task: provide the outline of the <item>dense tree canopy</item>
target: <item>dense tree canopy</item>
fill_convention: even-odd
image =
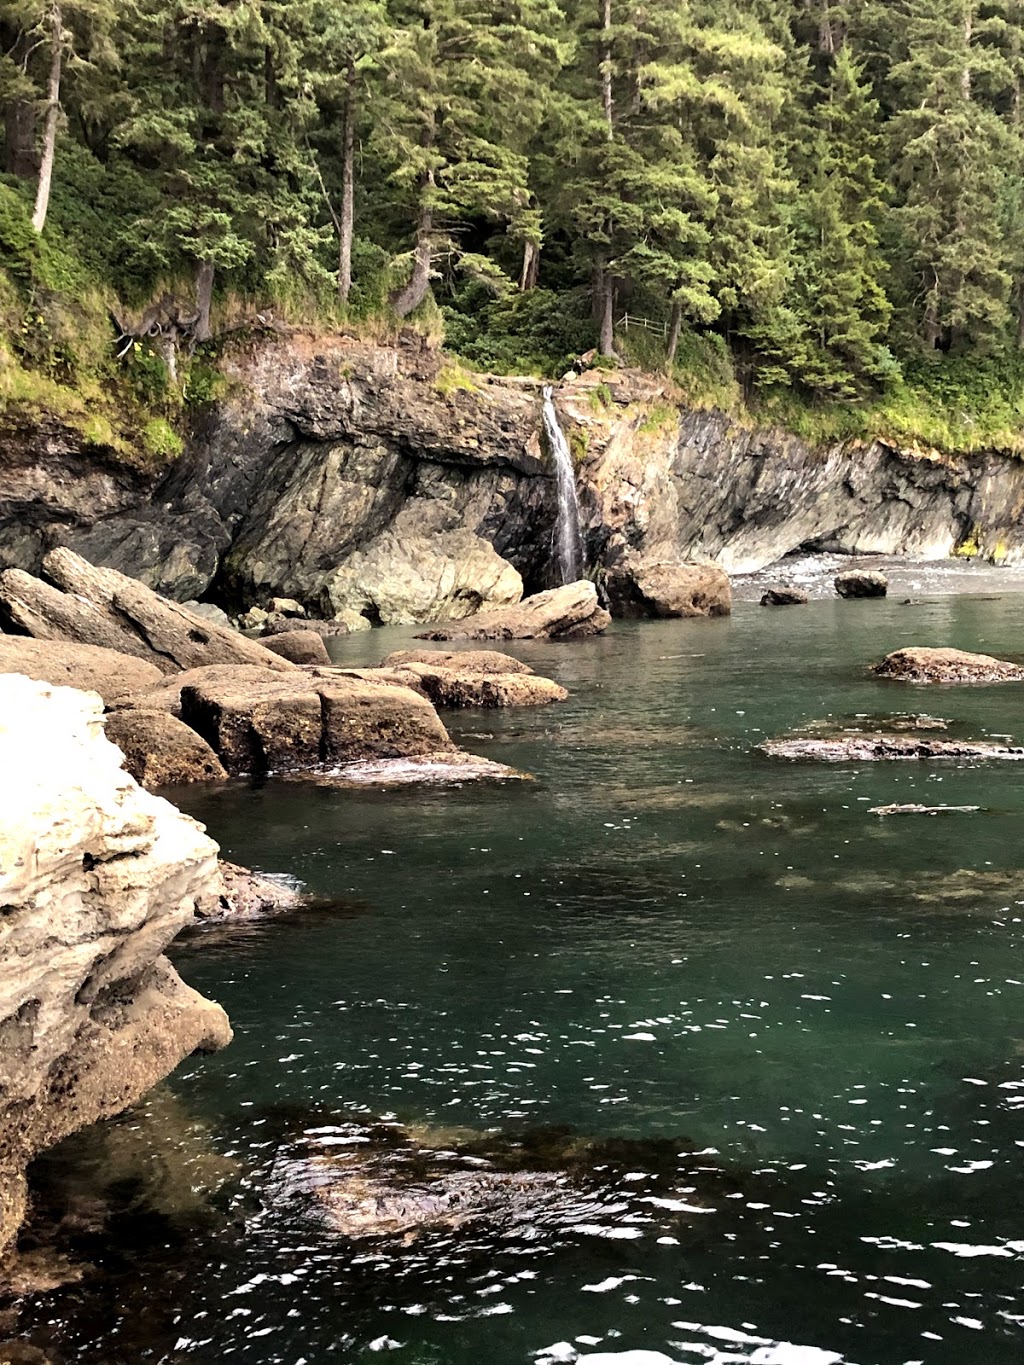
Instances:
[[[1012,352],[1024,337],[1024,5],[1017,0],[413,0],[0,0],[0,97],[4,101],[4,194],[20,198],[36,232],[66,242],[100,282],[137,310],[174,295],[194,342],[210,337],[219,300],[403,317],[441,307],[454,339],[476,336],[474,320],[532,332],[523,363],[564,354],[567,338],[614,353],[623,313],[653,321],[670,361],[684,330],[728,347],[752,382],[847,399],[881,388],[924,354]]]

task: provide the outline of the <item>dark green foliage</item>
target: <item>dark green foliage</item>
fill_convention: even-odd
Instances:
[[[63,71],[54,181],[44,234],[31,225],[50,71],[53,0],[0,0],[0,80],[7,172],[0,180],[0,303],[8,349],[33,370],[65,383],[113,364],[107,308],[136,319],[158,300],[198,318],[192,343],[263,309],[318,323],[436,322],[441,309],[450,349],[479,368],[558,374],[576,355],[599,346],[628,362],[670,369],[694,397],[730,403],[741,388],[771,411],[820,415],[846,403],[850,430],[880,414],[899,431],[930,404],[952,413],[943,375],[988,429],[1016,420],[1024,306],[1024,0],[493,0],[131,0],[62,0]],[[202,405],[215,395],[212,363],[141,349],[112,371],[140,402]],[[621,326],[624,313],[650,321],[649,329]],[[999,393],[971,393],[970,374]]]

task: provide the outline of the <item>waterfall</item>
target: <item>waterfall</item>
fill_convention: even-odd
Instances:
[[[547,443],[555,465],[558,511],[555,542],[560,580],[563,585],[578,581],[583,575],[583,540],[575,472],[568,442],[559,422],[553,399],[553,388],[544,387],[543,420]]]

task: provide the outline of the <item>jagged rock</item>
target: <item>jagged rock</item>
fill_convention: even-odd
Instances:
[[[263,625],[260,638],[262,643],[267,644],[266,637],[303,630],[313,632],[325,639],[347,635],[354,630],[372,629],[371,624],[364,618],[355,614],[361,624],[353,627],[340,619],[333,619],[328,621],[306,618],[300,622],[293,618],[282,616],[271,616]]]
[[[614,615],[664,618],[717,617],[729,615],[732,609],[732,591],[728,576],[720,567],[704,564],[651,563],[628,558],[623,565],[609,571],[605,583]]]
[[[891,653],[873,670],[877,676],[888,679],[918,683],[937,683],[958,684],[1024,681],[1024,666],[986,655],[945,648],[905,648]]]
[[[524,662],[504,653],[488,650],[476,650],[446,651],[423,649],[409,649],[392,653],[382,661],[381,667],[387,669],[400,669],[409,664],[424,664],[439,668],[451,668],[466,674],[531,674],[535,671]]]
[[[263,637],[267,649],[296,664],[305,665],[329,665],[331,661],[321,635],[312,629],[293,629]]]
[[[271,613],[289,617],[295,617],[304,618],[307,614],[305,607],[299,602],[293,598],[273,597],[269,604]]]
[[[586,579],[577,583],[550,590],[525,599],[516,606],[480,613],[460,623],[423,632],[416,638],[442,641],[460,639],[478,640],[545,639],[579,638],[603,632],[610,623],[610,615],[600,606],[595,585]]]
[[[0,573],[0,620],[8,629],[42,639],[99,645],[148,660],[165,673],[214,663],[257,664],[283,671],[293,666],[233,630],[204,619],[115,570],[97,568],[67,549],[58,549],[43,558],[44,582],[16,569]]]
[[[564,701],[570,696],[567,690],[552,680],[532,674],[516,673],[503,674],[463,669],[457,666],[439,668],[426,663],[408,663],[403,668],[418,679],[421,689],[435,706],[450,708],[492,708],[541,705]]]
[[[767,607],[776,607],[805,604],[809,602],[809,594],[801,589],[781,585],[769,589],[761,598],[760,605]]]
[[[849,734],[832,738],[791,738],[767,741],[757,747],[769,756],[789,759],[828,762],[863,762],[893,760],[972,759],[987,760],[1024,760],[1024,748],[1001,745],[990,741],[962,741],[916,738],[910,735],[884,734]]]
[[[41,1151],[83,1126],[121,1112],[195,1050],[222,1047],[231,1037],[224,1011],[185,985],[162,954],[179,930],[194,917],[196,903],[218,893],[217,848],[197,824],[160,799],[141,790],[121,765],[121,753],[103,736],[101,704],[91,695],[11,675],[0,677],[0,902],[4,907],[0,954],[0,1045],[3,1057],[3,1087],[0,1091],[0,1249],[9,1248],[25,1212],[25,1167]]]
[[[258,630],[265,626],[270,617],[270,613],[257,606],[253,606],[238,617],[238,625],[240,630]]]
[[[353,609],[345,608],[340,611],[329,621],[324,625],[341,627],[336,633],[357,633],[372,629],[372,622],[365,616]]]
[[[408,689],[337,675],[327,677],[299,673],[293,678],[255,677],[240,669],[236,676],[209,677],[184,685],[181,694],[181,718],[208,741],[230,773],[252,773],[313,768],[322,763],[348,763],[375,758],[401,758],[455,748],[430,702]]]
[[[202,920],[249,920],[297,907],[302,903],[303,895],[295,886],[282,878],[259,873],[222,859],[219,864],[222,886],[219,896],[213,901],[203,901],[196,909]]]
[[[888,591],[888,581],[884,574],[873,571],[850,570],[837,575],[834,581],[835,589],[839,596],[846,599],[885,598]]]
[[[433,620],[460,620],[486,607],[519,603],[523,593],[523,582],[518,572],[486,541],[467,528],[443,529],[443,520],[436,531],[423,524],[421,512],[399,514],[392,528],[355,552],[342,565],[325,579],[321,599],[324,611],[334,614],[353,611],[383,625],[420,623]]]
[[[47,683],[98,692],[108,706],[115,703],[127,694],[156,682],[164,675],[154,664],[104,647],[48,640],[38,640],[22,636],[1,635],[0,640],[0,673],[17,673]]]
[[[151,790],[163,787],[227,779],[227,773],[214,752],[198,734],[165,710],[126,709],[110,713],[105,720],[106,736],[124,755],[126,770],[144,787]]]

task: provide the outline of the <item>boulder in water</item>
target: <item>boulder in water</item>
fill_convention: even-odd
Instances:
[[[181,691],[181,718],[208,741],[230,773],[261,773],[314,768],[323,763],[349,763],[363,760],[403,758],[455,748],[431,703],[409,689],[338,675],[325,676],[298,671],[294,677],[253,676],[259,671],[241,669],[188,683]]]
[[[851,570],[838,574],[834,581],[835,589],[839,596],[846,599],[885,598],[888,591],[888,579],[881,573],[876,571]]]
[[[222,884],[219,896],[205,900],[196,907],[199,917],[205,921],[229,920],[240,921],[262,918],[267,915],[298,907],[304,899],[300,890],[284,878],[260,873],[222,859],[218,863]]]
[[[760,605],[766,607],[777,607],[807,604],[810,600],[808,592],[798,588],[780,585],[768,589],[761,598]]]
[[[424,649],[409,649],[395,652],[385,658],[381,663],[382,668],[398,669],[410,664],[424,664],[439,668],[452,668],[464,674],[532,674],[534,670],[528,664],[507,654],[490,650],[471,650],[447,651]]]
[[[967,684],[1018,681],[1024,680],[1024,666],[987,655],[946,648],[904,648],[890,654],[872,670],[878,677],[900,681],[934,684]]]
[[[41,682],[99,693],[106,705],[115,704],[127,695],[161,680],[163,674],[156,665],[139,658],[99,646],[54,640],[39,640],[21,636],[1,635],[0,640],[0,673],[23,675]]]
[[[580,638],[603,632],[611,622],[610,614],[601,607],[595,585],[587,579],[537,594],[513,606],[479,613],[451,625],[437,626],[418,635],[418,639],[443,641],[460,639],[480,640],[546,639],[561,640]]]
[[[621,616],[640,616],[660,618],[716,617],[730,615],[732,608],[732,593],[730,581],[725,571],[715,565],[702,564],[656,563],[630,562],[608,573],[606,585],[614,614]]]
[[[450,708],[495,708],[542,705],[568,700],[569,692],[553,680],[530,673],[511,673],[505,674],[467,670],[457,666],[439,667],[423,663],[408,663],[404,669],[417,680],[419,687],[435,706]]]
[[[105,720],[106,737],[124,753],[125,769],[148,791],[163,787],[227,779],[227,773],[214,751],[196,732],[165,710],[127,709],[110,713]]]

